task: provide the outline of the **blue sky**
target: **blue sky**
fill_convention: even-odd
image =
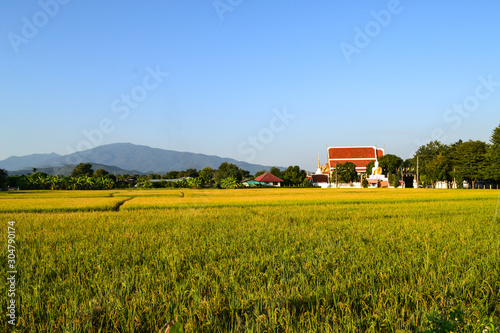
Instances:
[[[409,158],[420,145],[436,139],[446,143],[470,139],[488,141],[493,129],[500,124],[500,39],[499,1],[472,2],[403,0],[399,1],[271,1],[224,0],[208,1],[149,1],[145,2],[44,0],[4,3],[0,16],[0,109],[2,121],[0,159],[15,155],[55,152],[61,154],[116,142],[128,142],[160,148],[216,155],[259,164],[287,166],[297,164],[308,170],[315,170],[318,153],[324,159],[326,146],[375,145],[386,148],[386,152]]]

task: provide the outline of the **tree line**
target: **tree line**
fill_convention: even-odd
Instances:
[[[377,159],[384,175],[388,175],[390,184],[397,187],[402,179],[403,175],[419,175],[419,186],[435,186],[436,182],[446,182],[450,188],[453,182],[462,189],[464,181],[475,187],[478,181],[496,184],[500,183],[500,125],[493,130],[489,144],[478,140],[460,141],[450,144],[444,144],[438,141],[433,141],[419,147],[412,158],[404,160],[399,156],[387,154]],[[249,171],[241,169],[235,164],[224,162],[216,169],[208,167],[201,170],[189,169],[182,171],[171,171],[164,174],[136,175],[111,175],[103,169],[93,171],[91,163],[79,163],[69,177],[50,175],[34,170],[31,175],[9,176],[6,170],[0,169],[0,188],[39,189],[105,189],[136,186],[142,188],[178,187],[195,188],[213,187],[218,188],[234,188],[241,187],[241,180],[254,178]],[[311,186],[307,173],[298,166],[290,166],[283,171],[276,167],[269,169],[270,173],[284,180],[285,186]],[[350,162],[336,165],[336,172],[332,173],[330,181],[344,183],[362,181],[363,175],[359,175],[354,164]],[[367,167],[366,175],[370,175],[375,163],[370,162]],[[266,170],[256,172],[255,177],[263,174]]]
[[[434,185],[438,180],[449,183],[454,182],[461,188],[464,180],[474,188],[476,187],[476,182],[481,181],[496,184],[500,183],[500,126],[494,129],[490,139],[490,144],[478,140],[460,141],[447,145],[437,141],[431,142],[419,148],[411,162],[414,166],[418,155],[420,179],[421,185]]]
[[[268,172],[284,180],[284,186],[311,186],[307,178],[307,173],[298,166],[290,166],[283,171],[276,167],[272,167],[269,171],[265,170],[258,171],[255,175],[251,175],[249,171],[241,169],[236,164],[225,162],[220,165],[218,169],[207,167],[199,171],[195,169],[188,169],[184,171],[172,171],[168,172],[163,175],[157,174],[150,174],[146,177],[142,177],[138,180],[137,187],[144,188],[180,187],[195,188],[205,188],[209,187],[220,188],[237,188],[242,187],[241,181],[248,179],[253,179],[266,172]]]
[[[49,189],[54,190],[93,190],[134,187],[143,188],[233,188],[242,187],[242,180],[255,178],[249,172],[232,163],[224,162],[216,169],[207,167],[199,171],[193,168],[182,171],[171,171],[164,174],[135,175],[121,174],[116,175],[110,174],[105,169],[92,170],[92,163],[81,163],[74,168],[70,176],[66,177],[61,175],[55,176],[40,172],[35,167],[32,174],[17,176],[9,176],[5,170],[0,170],[0,188],[17,188],[23,190]],[[284,172],[274,166],[270,171],[278,177],[282,178],[287,186],[301,186],[307,180],[305,171],[296,166],[290,166]],[[256,173],[255,177],[265,172],[264,170]]]
[[[478,140],[459,141],[449,144],[444,144],[438,141],[432,141],[425,145],[419,147],[412,158],[405,161],[395,170],[409,171],[415,174],[418,167],[419,181],[419,186],[428,186],[435,187],[436,182],[446,182],[449,189],[454,182],[458,188],[463,188],[464,181],[472,188],[477,187],[477,181],[497,186],[500,181],[500,125],[492,131],[489,143]]]
[[[398,156],[390,154],[382,156],[378,160],[384,174],[389,176],[390,185],[398,186],[403,175],[415,176],[418,171],[419,185],[425,187],[429,186],[434,187],[437,182],[446,182],[449,189],[454,182],[458,188],[463,188],[464,181],[474,189],[478,181],[497,185],[500,181],[500,125],[493,130],[489,143],[478,140],[460,141],[449,144],[444,144],[438,141],[432,141],[419,147],[412,158],[404,160]],[[336,176],[339,182],[361,181],[360,176],[357,174],[353,163],[348,162],[343,164],[338,164]],[[370,175],[375,162],[370,162],[367,167],[366,175]]]

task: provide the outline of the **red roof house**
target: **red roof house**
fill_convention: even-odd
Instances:
[[[384,149],[378,148],[374,146],[361,146],[359,147],[328,147],[327,150],[328,160],[328,164],[331,170],[335,169],[336,164],[350,162],[354,163],[356,166],[356,171],[359,173],[366,173],[366,167],[370,161],[376,162],[374,161],[384,155]]]
[[[280,187],[284,182],[285,181],[281,179],[270,173],[266,172],[265,173],[255,178],[254,180],[259,182],[266,183],[266,185]]]

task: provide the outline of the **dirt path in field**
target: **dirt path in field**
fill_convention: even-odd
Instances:
[[[113,211],[117,211],[116,212],[120,211],[120,207],[126,202],[134,198],[134,196],[129,196],[131,197],[126,197],[121,201],[117,202],[113,208]],[[116,193],[110,193],[110,197],[114,197],[114,194]]]

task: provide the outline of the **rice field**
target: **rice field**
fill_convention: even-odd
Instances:
[[[489,317],[498,326],[500,322],[500,217],[494,222],[498,191],[480,190],[354,189],[288,189],[186,190],[32,191],[0,192],[0,219],[4,226],[4,242],[7,247],[7,221],[16,221],[17,307],[15,332],[158,332],[172,321],[182,324],[184,332],[417,332],[433,326],[428,316],[461,323],[461,331],[482,332]],[[13,331],[5,310],[0,313],[3,333]],[[2,255],[0,262],[7,276],[7,255]],[[6,279],[0,293],[8,295]]]

